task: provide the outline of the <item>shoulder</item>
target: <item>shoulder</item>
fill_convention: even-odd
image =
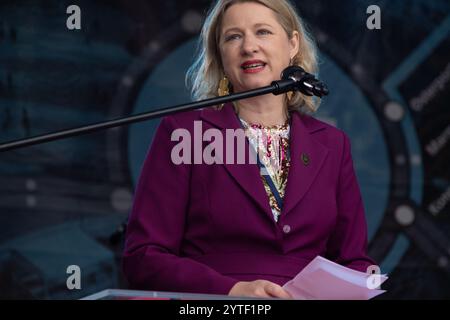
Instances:
[[[205,129],[210,127],[221,128],[237,128],[240,126],[232,105],[230,104],[226,104],[220,109],[212,107],[198,109],[191,111],[177,113],[164,118],[164,122],[172,128],[182,128],[187,129],[190,131],[194,129],[194,125],[196,125],[196,130],[203,130],[202,123],[205,122]]]
[[[348,142],[349,138],[343,130],[338,128],[331,124],[310,115],[303,114],[299,114],[302,123],[311,136],[322,144],[328,147],[332,147],[338,145],[342,145]]]
[[[202,109],[198,109],[200,110],[196,110],[181,112],[163,117],[161,124],[169,127],[174,129],[179,128],[184,128],[188,129],[192,127],[195,121],[197,121],[201,120],[201,115],[203,111]]]
[[[337,166],[347,165],[352,163],[351,143],[349,138],[343,130],[338,128],[333,125],[309,115],[304,115],[300,115],[302,123],[309,135],[312,142],[311,147],[314,148],[325,148],[328,152],[328,158]]]
[[[321,148],[323,147],[328,150],[330,159],[334,159],[338,163],[342,163],[343,159],[351,160],[351,141],[345,132],[331,124],[309,115],[299,114],[302,123],[311,141],[312,148],[316,147]]]

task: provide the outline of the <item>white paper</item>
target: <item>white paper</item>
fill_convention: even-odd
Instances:
[[[370,282],[373,277],[369,279],[371,274],[358,271],[345,267],[320,256],[318,256],[313,260],[293,279],[285,284],[283,288],[289,292],[295,299],[309,299],[332,300],[367,300],[385,292],[385,290],[375,289],[371,289]],[[380,285],[389,278],[385,275],[378,275]]]

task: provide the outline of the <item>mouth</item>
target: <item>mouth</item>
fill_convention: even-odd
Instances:
[[[250,60],[252,61],[247,61],[242,64],[241,65],[241,69],[242,69],[244,73],[254,73],[262,71],[266,65],[266,63],[260,60]]]

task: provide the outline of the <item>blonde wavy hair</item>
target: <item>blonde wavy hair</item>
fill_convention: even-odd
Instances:
[[[205,99],[218,96],[217,91],[220,79],[224,77],[223,68],[219,49],[220,31],[222,19],[227,9],[234,4],[246,2],[253,2],[261,4],[274,11],[278,21],[286,32],[289,38],[292,38],[293,31],[298,31],[299,35],[299,50],[296,56],[292,60],[292,65],[297,65],[303,68],[305,71],[313,74],[317,72],[317,57],[315,44],[305,29],[302,19],[298,15],[294,6],[287,0],[217,0],[209,10],[202,28],[197,50],[197,56],[194,62],[188,70],[186,76],[186,85],[190,89],[194,99]],[[291,99],[287,101],[287,107],[291,110],[297,110],[301,112],[310,113],[315,112],[319,105],[319,100],[304,95],[296,91]],[[230,92],[233,92],[231,85],[230,86]]]

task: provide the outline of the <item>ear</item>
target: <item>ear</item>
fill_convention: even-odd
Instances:
[[[291,59],[296,56],[299,50],[299,45],[300,39],[299,32],[295,30],[292,32],[292,36],[290,40],[289,38],[290,50],[290,57]]]

